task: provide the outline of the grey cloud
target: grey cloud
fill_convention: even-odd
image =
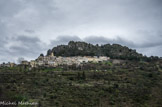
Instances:
[[[136,44],[138,45],[135,47],[140,48],[149,48],[153,47],[162,46],[162,43],[160,42],[152,42],[148,43],[145,43],[140,45]]]
[[[162,45],[158,45],[160,46],[153,47],[141,48],[137,48],[137,51],[143,53],[144,55],[151,56],[162,56],[161,49],[162,51]]]
[[[72,40],[76,41],[81,40],[78,36],[72,36],[66,35],[62,35],[60,36],[59,36],[55,39],[58,40],[60,42],[67,42],[71,40]]]
[[[34,33],[30,31],[25,29],[33,29],[37,30],[44,26],[45,25],[50,21],[53,20],[59,16],[58,14],[55,14],[55,9],[56,11],[54,0],[17,0],[9,0],[11,1],[5,0],[1,0],[0,3],[0,23],[2,22],[4,26],[3,25],[4,29],[3,32],[6,33],[4,36],[10,36],[19,35],[19,33],[25,30],[27,30],[24,32],[32,33]],[[0,27],[1,29],[1,25]]]
[[[7,42],[5,39],[5,38],[0,37],[0,48],[3,48],[4,46]]]
[[[40,42],[40,39],[36,37],[31,37],[27,36],[23,35],[25,36],[20,36],[16,37],[17,42],[18,41],[22,41],[21,42],[30,44],[31,43],[35,43]]]
[[[106,44],[111,42],[106,38],[102,36],[103,37],[99,36],[90,36],[83,39],[86,40],[84,41],[94,44]]]
[[[55,5],[55,0],[33,0],[31,1],[25,0],[24,4],[28,4],[26,5],[29,9],[30,8],[36,11],[37,11],[40,17],[39,18],[45,19],[46,22],[48,20],[46,19],[54,18],[55,17],[54,13],[56,9],[57,10],[56,6]]]
[[[30,59],[34,59],[39,56],[39,55],[41,52],[45,52],[47,50],[46,48],[46,44],[45,44],[36,37],[22,36],[18,36],[14,38],[8,38],[8,39],[4,41],[0,40],[0,46],[1,45],[0,50],[0,54],[1,54],[0,58],[0,62],[2,62],[13,61],[13,62],[17,60],[18,57],[24,57],[24,58],[29,60]],[[7,45],[11,43],[13,45]],[[1,44],[2,43],[2,46]]]
[[[4,48],[8,41],[8,37],[5,36],[4,28],[2,24],[0,22],[0,53],[4,51],[6,49]]]
[[[0,3],[0,18],[5,17],[10,17],[19,11],[20,11],[21,7],[22,8],[19,1],[17,0],[13,0],[7,1],[9,0],[1,0]]]
[[[140,30],[139,32],[138,30],[138,34],[142,36],[141,40],[142,39],[143,39],[143,43],[137,43],[139,48],[145,48],[154,47],[161,46],[162,44],[162,31],[154,31]]]
[[[77,36],[63,35],[58,36],[55,40],[52,40],[50,44],[51,48],[53,46],[61,45],[62,44],[66,44],[70,41],[82,41],[81,38],[80,38]]]
[[[92,36],[84,38],[84,41],[94,44],[114,44],[115,43],[127,46],[131,47],[135,47],[135,44],[131,41],[124,39],[120,37],[118,37],[115,39],[111,39],[101,36]]]
[[[34,30],[26,29],[25,32],[31,34],[35,33],[35,31]]]
[[[0,64],[2,62],[11,61],[11,59],[9,57],[11,56],[6,46],[7,43],[8,45],[8,40],[9,38],[1,36],[0,37]]]
[[[24,11],[24,9],[34,9],[40,12],[49,16],[48,12],[49,13],[50,12],[51,13],[55,7],[54,4],[54,0],[9,0],[11,1],[5,0],[1,0],[0,3],[0,17],[9,16],[11,17],[15,15],[16,14],[17,14],[22,11]],[[43,15],[42,17],[44,17]]]
[[[19,36],[15,38],[13,38],[13,41],[19,43],[17,46],[17,44],[13,44],[13,45],[9,47],[8,52],[9,53],[14,56],[17,57],[24,57],[30,59],[38,57],[40,53],[42,53],[46,51],[47,50],[46,47],[47,47],[45,43],[43,43],[40,39],[36,37],[23,36]]]

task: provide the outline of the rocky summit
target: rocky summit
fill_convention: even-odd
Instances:
[[[55,56],[62,56],[66,57],[73,56],[106,56],[111,58],[112,59],[122,59],[137,60],[143,57],[143,55],[136,52],[136,50],[130,49],[128,47],[117,44],[111,44],[113,45],[109,44],[99,45],[98,44],[94,45],[89,43],[77,41],[78,42],[72,41],[71,41],[67,44],[69,45],[60,45],[56,47],[52,48],[54,49],[49,49],[47,53],[47,57],[49,55],[51,55],[51,53],[54,53]]]

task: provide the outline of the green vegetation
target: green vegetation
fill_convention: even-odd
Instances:
[[[35,101],[39,103],[37,106],[42,107],[161,107],[162,105],[162,61],[160,60],[148,62],[142,61],[132,61],[126,60],[119,64],[113,64],[112,62],[92,63],[84,64],[80,66],[73,65],[71,66],[60,66],[56,68],[46,68],[42,67],[30,69],[29,67],[19,66],[12,68],[0,68],[0,100],[15,101]]]
[[[77,42],[71,41],[67,44],[69,45],[60,45],[56,47],[55,46],[52,50],[48,50],[47,55],[51,55],[51,53],[54,53],[55,56],[67,56],[65,57],[70,56],[107,56],[111,58],[112,59],[119,59],[136,60],[147,60],[147,57],[142,56],[142,54],[137,53],[136,50],[129,49],[128,47],[119,45],[120,44],[112,44],[114,45],[107,44],[99,46],[100,45],[94,45],[83,42]]]

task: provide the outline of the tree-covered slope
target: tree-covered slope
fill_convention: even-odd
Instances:
[[[0,68],[0,83],[1,81],[0,90],[0,101],[15,101],[32,102],[36,102],[39,104],[36,106],[23,106],[19,105],[18,107],[158,107],[162,107],[162,61],[161,60],[157,61],[148,62],[136,61],[126,61],[120,64],[114,64],[109,61],[100,63],[91,63],[85,64],[81,67],[71,66],[62,66],[54,68],[47,68],[43,67],[35,68],[31,69],[20,66],[12,68]],[[11,107],[0,105],[3,107]],[[12,106],[12,107],[16,107],[18,106]]]
[[[52,50],[48,50],[47,55],[51,55],[51,53],[54,53],[55,56],[67,56],[65,57],[70,56],[107,56],[111,58],[126,59],[139,59],[143,57],[142,54],[137,53],[136,50],[130,49],[128,47],[119,45],[120,44],[107,44],[99,46],[100,45],[94,45],[89,43],[83,42],[77,42],[71,41],[67,44],[69,45],[60,45],[56,47],[55,46]]]

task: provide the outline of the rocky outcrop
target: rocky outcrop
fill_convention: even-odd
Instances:
[[[106,56],[111,58],[112,59],[125,59],[134,60],[138,60],[143,57],[143,55],[136,52],[136,50],[130,49],[128,47],[119,45],[120,44],[107,44],[99,46],[100,45],[94,45],[89,43],[83,42],[78,42],[80,41],[74,42],[75,41],[71,41],[67,44],[69,45],[60,45],[56,47],[55,46],[52,50],[48,50],[47,55],[47,56],[52,54],[50,53],[54,53],[55,56],[62,56],[66,57],[73,56]]]

